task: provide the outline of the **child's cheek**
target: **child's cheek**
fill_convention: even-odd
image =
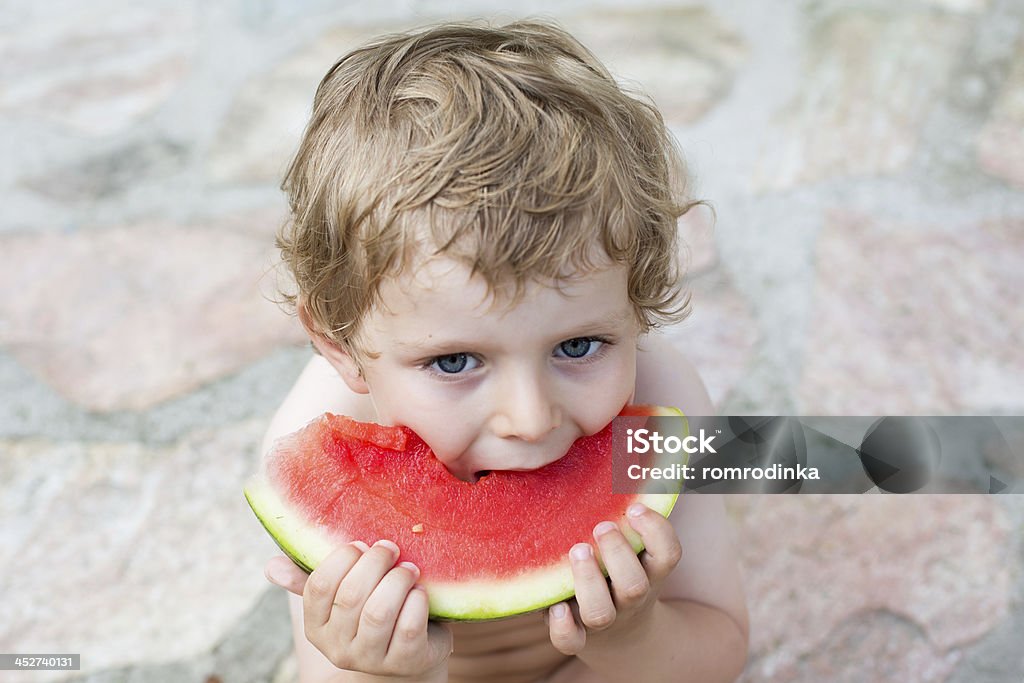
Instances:
[[[619,413],[623,406],[632,401],[635,392],[636,374],[636,353],[634,349],[621,349],[608,363],[603,366],[579,403],[579,411],[577,415],[577,421],[588,435],[600,431]]]
[[[442,388],[417,386],[417,382],[408,382],[391,395],[388,413],[392,424],[400,424],[413,430],[424,440],[442,462],[453,459],[466,450],[471,442],[472,430],[478,420],[471,402],[460,400],[459,391],[446,391]]]

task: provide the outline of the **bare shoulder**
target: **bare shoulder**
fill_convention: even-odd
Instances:
[[[637,376],[634,402],[639,403],[678,407],[685,415],[714,415],[714,408],[703,381],[694,365],[665,336],[652,334],[642,340],[637,356]]]
[[[734,529],[728,517],[723,495],[687,493],[681,496],[669,518],[682,546],[682,558],[663,586],[661,597],[665,599],[687,599],[718,608],[734,619],[744,632],[748,632],[748,617]],[[638,353],[635,402],[678,407],[686,416],[710,416],[716,413],[698,370],[665,336],[650,335],[643,340]]]
[[[687,492],[681,496],[670,517],[670,521],[679,539],[682,548],[681,561],[666,579],[660,596],[664,599],[687,599],[717,608],[730,616],[740,627],[744,634],[749,633],[749,620],[734,527],[729,520],[722,495]]]
[[[326,412],[347,415],[365,421],[373,420],[375,416],[372,405],[366,396],[351,391],[334,369],[322,356],[314,355],[303,370],[271,420],[263,441],[262,452],[266,453],[277,438],[298,429],[314,418]],[[288,594],[299,677],[303,681],[326,680],[338,680],[342,672],[309,642],[304,631],[302,598],[292,594]]]
[[[266,453],[277,438],[296,430],[324,412],[346,415],[364,421],[374,421],[375,413],[368,396],[355,393],[347,386],[334,368],[321,355],[314,355],[303,370],[271,420],[264,438],[261,452]]]

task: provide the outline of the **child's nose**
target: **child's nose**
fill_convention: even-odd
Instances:
[[[513,373],[496,388],[495,410],[492,419],[492,428],[497,436],[504,438],[516,438],[530,442],[538,441],[560,425],[561,415],[546,383],[542,378],[532,376],[525,372]]]

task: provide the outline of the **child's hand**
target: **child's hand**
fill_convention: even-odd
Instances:
[[[608,572],[611,587],[603,575],[590,545],[581,543],[571,548],[570,559],[575,585],[578,612],[564,602],[551,606],[548,613],[549,634],[552,644],[563,654],[576,655],[595,642],[619,638],[641,627],[658,597],[661,584],[681,559],[681,546],[672,526],[666,518],[642,505],[636,504],[629,509],[640,508],[637,516],[627,515],[630,525],[642,538],[646,549],[638,556],[616,525],[606,527],[604,522],[595,527],[594,534],[600,555]]]
[[[447,681],[445,665],[452,648],[451,632],[442,625],[428,622],[428,602],[425,590],[414,585],[419,576],[419,570],[410,563],[395,564],[399,554],[397,546],[389,541],[379,541],[372,548],[359,541],[335,549],[309,577],[286,558],[275,558],[268,563],[266,572],[268,579],[303,598],[304,627],[306,638],[338,668],[385,676],[408,677],[412,680],[429,680],[433,676]]]

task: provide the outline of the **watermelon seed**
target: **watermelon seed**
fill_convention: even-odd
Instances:
[[[412,532],[415,533],[423,533],[424,529],[424,525],[421,523],[417,523],[412,526]]]

